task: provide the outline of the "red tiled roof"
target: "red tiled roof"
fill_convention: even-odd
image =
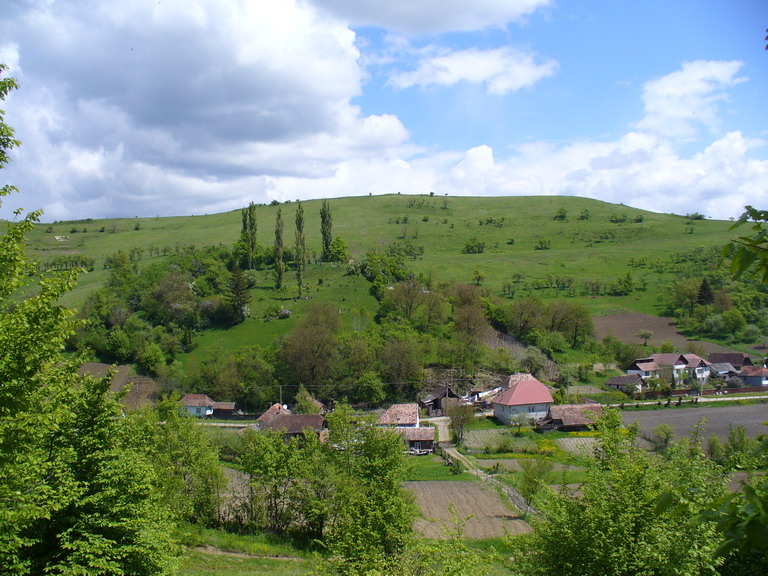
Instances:
[[[181,400],[182,404],[186,407],[212,407],[215,403],[211,398],[204,394],[186,394]]]
[[[741,370],[738,374],[740,376],[745,376],[752,377],[757,376],[768,377],[768,368],[761,366],[743,366]]]
[[[401,426],[416,426],[418,423],[418,405],[415,403],[410,403],[406,404],[394,404],[381,415],[378,420],[378,425]]]
[[[517,377],[512,385],[493,400],[492,404],[498,404],[510,406],[537,404],[553,403],[554,401],[548,388],[542,383],[530,374],[516,374]],[[512,382],[512,376],[509,381]]]
[[[293,414],[282,413],[274,416],[267,424],[262,426],[262,429],[283,430],[288,434],[300,434],[306,429],[310,429],[318,434],[325,426],[325,417],[321,415]]]
[[[265,423],[275,416],[279,414],[290,414],[289,410],[279,403],[275,403],[266,410],[262,415],[257,418],[257,422]]]

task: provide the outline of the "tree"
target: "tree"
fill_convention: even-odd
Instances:
[[[531,504],[536,496],[543,489],[547,488],[551,478],[554,467],[554,462],[543,459],[520,459],[521,472],[516,482],[516,488],[530,509]]]
[[[585,481],[579,496],[567,493],[553,493],[541,507],[542,515],[534,520],[534,532],[527,553],[518,555],[521,573],[529,575],[543,574],[595,575],[615,574],[660,575],[685,574],[714,574],[718,562],[713,553],[719,539],[713,522],[697,523],[697,514],[700,507],[710,505],[725,492],[725,482],[718,466],[706,458],[697,448],[686,442],[670,446],[664,457],[647,453],[635,444],[636,430],[622,430],[621,416],[616,410],[606,410],[595,426],[600,435],[594,459],[588,461]],[[673,502],[674,506],[662,509],[659,503],[663,500]]]
[[[296,402],[294,412],[300,414],[320,414],[321,407],[314,397],[310,395],[305,386],[301,384],[295,398]]]
[[[448,408],[446,414],[450,419],[450,427],[454,438],[457,444],[463,443],[464,438],[464,432],[466,428],[473,420],[475,412],[473,407],[469,405],[454,404]]]
[[[655,335],[652,331],[647,329],[643,329],[638,331],[635,336],[643,341],[643,345],[646,346],[648,345],[648,341]]]
[[[242,221],[241,233],[240,237],[239,244],[244,254],[245,267],[250,270],[255,268],[255,256],[257,252],[257,233],[256,206],[252,201],[248,206],[241,211]]]
[[[274,255],[275,277],[275,288],[280,291],[283,287],[285,266],[284,259],[283,233],[283,222],[280,208],[278,208],[276,216],[275,234]]]
[[[242,323],[248,317],[248,305],[251,301],[252,296],[245,276],[240,268],[236,267],[232,272],[227,286],[227,290],[225,295],[229,319],[234,324]]]
[[[330,302],[314,302],[311,306],[308,314],[304,320],[295,327],[286,339],[283,350],[283,357],[292,371],[296,381],[305,384],[311,392],[317,394],[318,387],[331,379],[337,363],[338,351],[336,336],[341,326],[338,311]]]
[[[323,199],[320,212],[321,220],[322,252],[322,261],[331,261],[331,244],[333,239],[332,234],[332,218],[329,200]]]
[[[303,296],[304,284],[304,279],[307,265],[306,242],[304,228],[304,214],[302,202],[297,201],[297,206],[295,218],[296,231],[295,232],[295,255],[296,277],[299,297]]]
[[[521,412],[516,412],[510,417],[509,421],[509,425],[516,427],[515,435],[520,437],[521,433],[521,428],[524,426],[531,426],[532,420],[527,413]]]
[[[760,278],[763,284],[768,283],[768,231],[765,226],[768,221],[768,210],[758,210],[749,205],[745,207],[745,211],[731,228],[732,230],[749,223],[753,234],[738,237],[724,247],[723,255],[730,259],[730,269],[733,276],[737,279],[746,273]]]
[[[25,254],[26,235],[39,219],[41,212],[16,212],[17,221],[5,224],[5,232],[0,238],[0,572],[11,574],[67,573],[72,574],[116,574],[130,570],[132,574],[172,574],[175,548],[170,544],[162,507],[153,505],[156,494],[149,465],[123,441],[117,404],[107,396],[109,381],[77,375],[80,359],[63,357],[60,352],[78,324],[71,313],[57,302],[75,283],[77,270],[42,275]],[[0,170],[9,160],[9,152],[20,144],[0,109]],[[18,86],[12,78],[0,78],[0,101]],[[18,190],[9,184],[0,187],[0,198]],[[0,63],[0,75],[7,69]]]

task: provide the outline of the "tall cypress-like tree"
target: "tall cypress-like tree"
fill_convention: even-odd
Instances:
[[[332,241],[332,218],[330,204],[327,200],[323,200],[320,211],[321,221],[322,249],[322,260],[326,261],[330,260],[330,248]]]
[[[296,277],[298,288],[299,297],[303,296],[304,286],[304,277],[307,263],[306,252],[306,245],[304,227],[304,215],[303,206],[300,201],[297,201],[297,207],[295,221],[296,226],[295,239],[295,251]]]
[[[278,208],[276,217],[275,234],[274,258],[275,262],[275,287],[279,290],[283,288],[285,266],[283,252],[284,252],[283,239],[283,222],[280,208]]]
[[[252,201],[247,207],[242,209],[242,226],[240,240],[245,256],[245,265],[247,269],[255,269],[255,257],[257,250],[257,233],[256,210],[256,206]]]
[[[231,278],[228,283],[225,297],[227,302],[230,319],[233,324],[238,324],[244,321],[248,314],[248,305],[251,300],[251,296],[245,276],[240,268],[236,267],[232,272]]]

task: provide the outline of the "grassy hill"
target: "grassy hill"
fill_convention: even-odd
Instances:
[[[505,286],[517,280],[520,285],[546,283],[547,277],[572,276],[577,286],[591,280],[610,282],[629,273],[648,286],[627,296],[583,296],[579,290],[573,299],[586,304],[597,315],[628,309],[655,314],[659,287],[675,277],[670,271],[658,271],[650,264],[674,253],[721,245],[733,237],[728,221],[690,219],[683,216],[655,213],[589,199],[572,197],[502,197],[486,198],[389,195],[332,199],[333,235],[343,237],[358,261],[368,251],[406,240],[424,248],[423,256],[408,264],[414,272],[430,277],[435,284],[443,282],[471,283],[477,270],[484,276],[482,284],[498,297],[505,297]],[[94,271],[81,275],[77,289],[67,296],[66,304],[77,308],[89,292],[105,281],[104,259],[118,250],[143,249],[142,266],[163,257],[157,251],[192,245],[233,244],[240,235],[240,210],[216,215],[67,221],[39,224],[29,238],[29,250],[42,263],[60,256],[80,254],[95,259]],[[230,330],[205,332],[199,339],[201,349],[214,345],[237,346],[249,343],[264,344],[287,332],[309,303],[295,300],[296,290],[289,273],[288,291],[273,292],[271,271],[264,270],[253,293],[252,319]],[[368,284],[359,276],[346,276],[346,266],[318,263],[310,264],[308,275],[312,299],[328,299],[338,304],[348,325],[364,323],[376,308],[376,302],[368,293]],[[320,200],[304,202],[308,254],[321,252]],[[258,242],[266,246],[272,246],[277,205],[257,206]],[[285,225],[285,247],[293,246],[295,203],[280,204]],[[270,323],[260,320],[265,309],[276,304],[292,309],[292,318]],[[462,254],[466,244],[474,240],[485,245],[482,253]],[[630,259],[646,258],[648,266],[630,268]],[[554,288],[536,291],[542,297],[554,297],[560,295]]]

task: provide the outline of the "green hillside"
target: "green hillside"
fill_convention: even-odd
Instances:
[[[517,271],[531,278],[543,278],[548,274],[571,275],[578,280],[595,277],[609,279],[626,271],[630,257],[662,258],[674,252],[723,244],[733,236],[729,221],[691,220],[682,216],[659,214],[589,199],[569,197],[527,197],[483,198],[391,195],[332,199],[333,232],[344,239],[357,259],[367,251],[407,240],[424,247],[423,258],[411,264],[414,271],[432,275],[435,281],[471,282],[476,268],[486,273],[484,284],[496,291]],[[183,247],[188,245],[233,244],[240,232],[240,211],[226,213],[201,216],[66,221],[39,225],[29,238],[29,248],[42,263],[59,255],[83,254],[95,259],[95,271],[80,280],[84,289],[103,281],[103,259],[118,250]],[[309,254],[320,252],[320,200],[304,202]],[[257,206],[258,240],[262,245],[272,245],[277,205]],[[285,225],[286,247],[291,245],[296,203],[281,204]],[[466,241],[476,237],[486,244],[483,254],[461,254]],[[551,241],[549,250],[535,250],[541,239]],[[560,208],[566,211],[566,221],[553,219]],[[73,294],[72,304],[80,302],[83,292]],[[56,241],[55,236],[68,236],[67,242]],[[586,209],[590,218],[578,219]],[[625,222],[610,222],[624,216]],[[621,304],[635,308],[630,302]]]
[[[428,278],[434,286],[447,282],[471,283],[482,275],[482,286],[498,297],[533,293],[545,298],[562,297],[567,293],[554,287],[554,279],[567,278],[577,287],[588,281],[612,282],[630,272],[635,283],[645,286],[626,296],[592,296],[575,289],[570,293],[572,301],[584,303],[596,315],[625,310],[656,314],[660,286],[674,278],[674,271],[652,265],[678,253],[721,245],[734,236],[727,221],[690,219],[684,216],[660,214],[583,198],[567,197],[524,197],[484,198],[390,195],[332,199],[333,234],[344,239],[358,262],[369,250],[382,249],[392,243],[408,241],[423,248],[423,255],[407,264],[413,272]],[[94,259],[93,271],[81,275],[77,289],[66,297],[66,304],[77,308],[106,279],[105,258],[119,250],[142,249],[141,265],[160,260],[163,253],[192,245],[199,247],[215,244],[231,245],[239,238],[241,223],[240,210],[227,213],[203,216],[114,219],[41,223],[29,237],[29,250],[42,264],[60,257],[80,255]],[[229,330],[208,330],[196,338],[200,345],[192,355],[197,356],[213,345],[236,347],[247,344],[266,344],[289,331],[310,304],[298,300],[292,274],[288,271],[286,292],[274,292],[271,270],[262,270],[251,302],[251,319]],[[342,310],[347,328],[368,321],[378,304],[368,293],[369,284],[361,277],[346,275],[346,266],[314,262],[321,249],[320,200],[304,202],[307,244],[310,261],[308,275],[311,299],[331,300]],[[272,246],[277,205],[257,206],[258,243]],[[285,247],[293,246],[295,203],[280,204],[285,225]],[[275,305],[291,308],[292,318],[270,323],[262,319],[264,310]],[[482,253],[463,253],[467,243],[484,244]],[[642,266],[629,266],[632,260],[645,262]]]

